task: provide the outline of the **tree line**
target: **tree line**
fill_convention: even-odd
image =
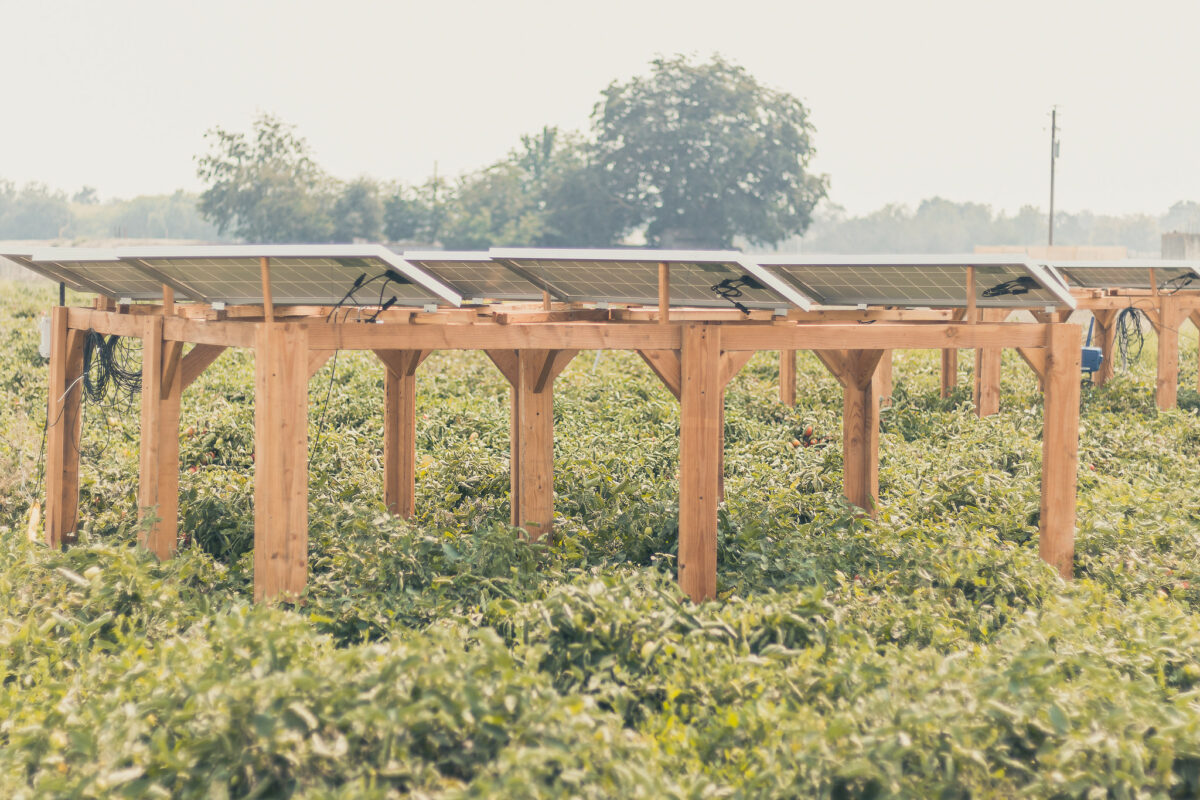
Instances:
[[[167,195],[139,196],[129,200],[113,199],[101,202],[94,188],[86,187],[70,196],[39,183],[30,183],[19,187],[9,180],[0,179],[0,240],[64,240],[120,238],[143,239],[184,239],[210,241],[222,238],[215,225],[203,217],[198,208],[199,196],[180,191]]]
[[[333,180],[315,163],[306,141],[290,126],[272,115],[260,115],[249,134],[218,128],[209,130],[210,150],[198,159],[198,174],[208,187],[200,197],[200,211],[220,229],[248,241],[417,241],[461,250],[495,246],[607,246],[637,237],[652,245],[671,247],[730,247],[736,239],[766,246],[805,232],[815,207],[826,195],[829,180],[808,170],[814,151],[808,110],[797,98],[761,84],[742,68],[717,56],[703,63],[679,55],[653,61],[649,74],[604,88],[587,131],[564,131],[550,126],[524,137],[503,159],[451,182],[436,176],[418,185],[386,184],[364,177],[347,182]]]

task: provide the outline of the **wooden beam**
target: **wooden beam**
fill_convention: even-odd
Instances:
[[[270,260],[267,256],[260,259],[261,277],[261,289],[264,300],[263,307],[264,320],[269,323],[274,323],[274,308],[271,289]]]
[[[1116,317],[1119,311],[1112,309],[1096,309],[1092,313],[1095,320],[1093,332],[1093,345],[1101,348],[1103,358],[1100,366],[1092,375],[1092,381],[1097,386],[1102,386],[1114,375],[1115,367],[1115,353]]]
[[[676,399],[680,400],[681,384],[681,364],[679,350],[637,350],[638,354]]]
[[[186,388],[198,378],[227,348],[222,345],[196,344],[182,359],[180,366],[182,388]]]
[[[255,326],[258,322],[234,321],[223,322],[217,321],[195,321],[176,316],[164,319],[164,338],[168,340],[237,347],[253,348],[255,344]],[[340,349],[335,346],[327,349]]]
[[[1000,411],[1000,396],[1002,351],[999,346],[977,348],[975,353],[976,363],[974,377],[974,389],[973,396],[976,412],[981,417],[993,415]],[[1010,309],[979,309],[978,315],[981,322],[1002,323],[1009,315]]]
[[[779,355],[780,364],[779,369],[779,378],[780,400],[782,404],[793,408],[796,403],[796,350],[780,350]]]
[[[163,341],[163,317],[145,317],[143,334],[141,400],[141,423],[139,453],[138,513],[143,526],[139,534],[139,542],[160,559],[170,558],[177,549],[178,522],[179,438],[182,373],[180,366],[182,343]]]
[[[422,325],[305,322],[313,350],[407,349],[456,350],[548,349],[581,350],[679,350],[681,326],[637,323],[563,323],[495,325],[491,323]],[[791,324],[749,324],[728,326],[722,337],[724,350],[835,349],[930,349],[987,347],[1045,347],[1045,333],[1040,326],[1027,323],[976,324],[944,323],[911,324],[879,322],[868,326],[855,323]],[[246,323],[202,323],[173,318],[167,321],[166,338],[241,346],[237,339],[250,326]],[[171,335],[175,325],[189,325],[185,335]]]
[[[336,351],[326,351],[310,350],[307,357],[306,374],[310,381],[332,357]]]
[[[1044,387],[1046,350],[1044,349],[1017,348],[1018,353],[1039,379],[1039,383]]]
[[[974,266],[967,266],[966,275],[966,319],[968,323],[973,324],[977,322],[976,307],[977,300],[976,295],[976,278]]]
[[[514,476],[514,525],[524,528],[534,542],[552,530],[554,513],[553,470],[553,377],[575,354],[544,350],[521,350],[518,355],[518,384],[515,388],[513,429],[514,453],[515,460],[511,466]]]
[[[879,390],[876,370],[883,351],[866,351],[856,350],[847,352],[845,376],[843,383],[843,437],[844,467],[843,484],[845,496],[850,503],[865,510],[873,517],[876,513],[878,493],[879,423]]]
[[[754,351],[721,352],[720,379],[722,390],[736,376],[750,359],[755,355]]]
[[[552,301],[551,294],[547,291],[542,291],[542,298],[543,310],[549,312],[552,308]]]
[[[950,397],[957,385],[958,359],[958,349],[943,349],[941,353],[941,386],[940,397],[945,398]]]
[[[579,352],[574,350],[549,350],[545,358],[532,389],[533,393],[542,393]]]
[[[404,519],[410,519],[415,512],[416,444],[416,368],[429,356],[429,351],[375,351],[385,366],[384,474],[384,487],[385,503],[390,512]]]
[[[1177,407],[1179,363],[1179,328],[1182,322],[1182,317],[1177,300],[1173,295],[1161,295],[1157,296],[1159,323],[1157,327],[1157,354],[1156,401],[1160,411]]]
[[[883,350],[876,371],[881,406],[888,407],[892,406],[893,379],[893,350]]]
[[[45,542],[53,549],[75,541],[78,522],[79,452],[82,423],[81,404],[84,331],[68,327],[69,308],[56,306],[51,312],[51,353],[50,357],[46,439],[47,450],[45,471],[46,489],[46,507],[44,521]]]
[[[680,588],[696,603],[716,596],[717,515],[719,500],[718,466],[722,448],[723,433],[720,424],[723,393],[720,382],[721,327],[689,322],[682,327],[680,462],[678,570]]]
[[[848,368],[848,353],[844,350],[815,350],[814,353],[818,359],[837,380],[844,386],[847,380]]]
[[[663,262],[659,264],[658,277],[659,298],[658,321],[661,324],[668,324],[670,320],[669,263]]]
[[[299,595],[307,581],[308,499],[307,472],[308,438],[307,398],[307,329],[299,323],[259,323],[257,327],[255,365],[255,512],[254,591],[256,599],[271,599]]]
[[[514,350],[484,350],[485,354],[499,370],[511,386],[516,386],[519,381],[518,370],[518,352]]]
[[[1054,567],[1064,579],[1072,578],[1076,508],[1076,485],[1078,461],[1079,414],[1082,330],[1078,325],[1052,324],[1049,328],[1049,346],[1046,353],[1044,418],[1039,551],[1041,558]]]

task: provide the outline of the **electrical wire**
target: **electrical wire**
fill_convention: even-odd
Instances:
[[[1118,314],[1115,324],[1116,331],[1115,335],[1118,352],[1120,353],[1123,370],[1127,371],[1131,357],[1131,348],[1136,342],[1136,353],[1132,353],[1132,360],[1136,361],[1140,356],[1144,347],[1144,341],[1143,320],[1145,313],[1132,305],[1122,309]]]

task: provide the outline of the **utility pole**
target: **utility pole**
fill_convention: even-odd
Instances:
[[[1054,206],[1055,184],[1055,164],[1059,151],[1059,143],[1057,139],[1056,113],[1058,108],[1054,106],[1051,113],[1052,119],[1051,139],[1050,180],[1049,220],[1048,233],[1048,244],[1053,247],[1054,239]]]

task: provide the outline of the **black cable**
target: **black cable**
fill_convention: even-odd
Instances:
[[[727,301],[744,314],[749,315],[751,310],[735,299],[743,295],[742,289],[761,290],[762,286],[757,280],[750,276],[743,276],[736,278],[727,278],[710,287],[711,290]]]
[[[1022,276],[1011,280],[1003,282],[987,289],[983,290],[982,296],[986,298],[990,298],[1007,295],[1019,295],[1026,294],[1032,289],[1038,288],[1039,284],[1032,276]]]
[[[1131,342],[1136,341],[1137,352],[1131,357],[1136,361],[1141,355],[1144,345],[1144,335],[1142,319],[1145,313],[1130,305],[1119,312],[1115,323],[1117,348],[1122,360],[1122,369],[1127,371],[1130,359],[1130,348]]]

